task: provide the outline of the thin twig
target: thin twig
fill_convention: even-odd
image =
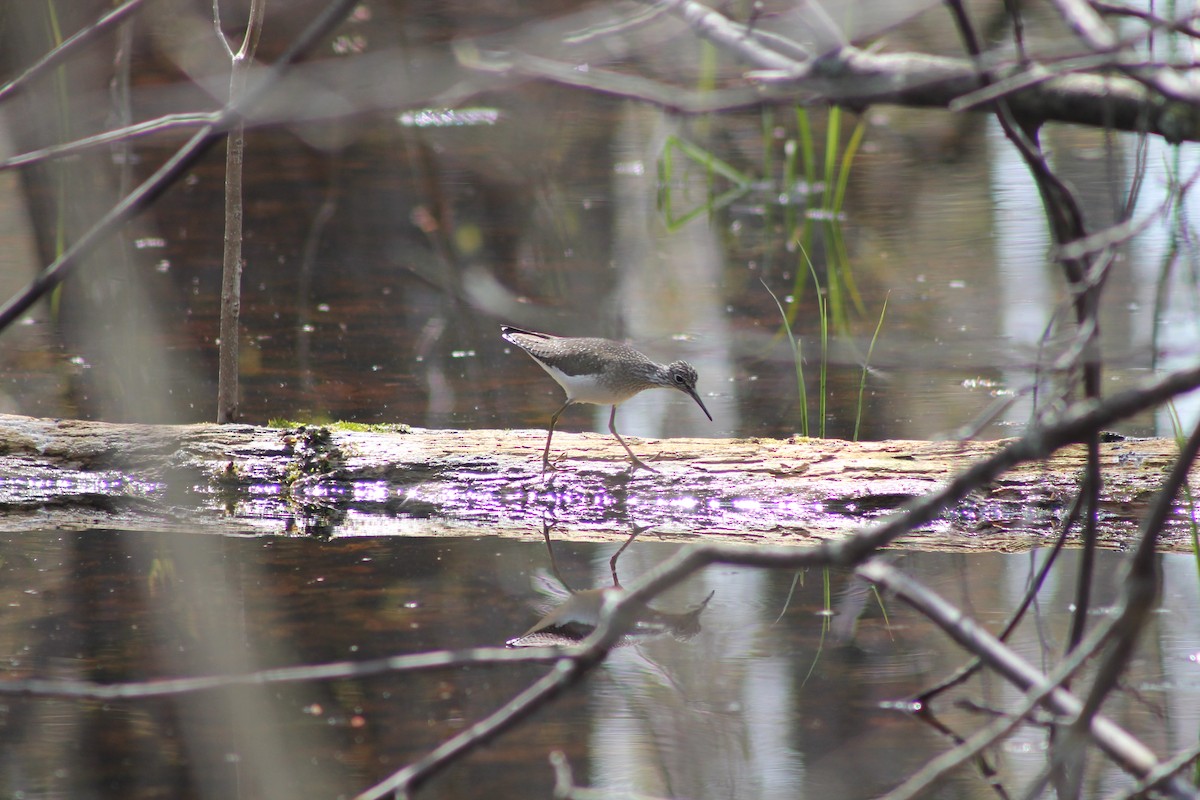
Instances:
[[[774,71],[796,77],[807,73],[807,64],[783,54],[776,48],[768,47],[759,42],[747,27],[731,20],[719,12],[694,0],[658,0],[658,4],[675,14],[700,35],[761,69]]]
[[[929,761],[903,783],[878,800],[906,800],[919,796],[940,778],[968,761],[981,755],[983,751],[1010,735],[1038,705],[1043,704],[1049,691],[1061,685],[1077,671],[1102,643],[1106,630],[1095,629],[1087,640],[1049,674],[1041,685],[1032,687],[1013,705],[1005,712],[953,748]],[[976,655],[976,663],[983,663],[982,656]]]
[[[119,142],[124,142],[134,138],[166,132],[182,128],[191,128],[218,123],[222,112],[188,113],[170,114],[151,120],[130,124],[72,141],[40,148],[0,160],[0,171],[33,165],[49,159],[80,153],[93,148]]]
[[[1187,481],[1192,466],[1200,453],[1200,422],[1189,437],[1164,484],[1144,518],[1138,544],[1130,563],[1130,570],[1125,582],[1121,610],[1112,626],[1117,635],[1098,672],[1076,726],[1085,726],[1096,713],[1128,664],[1139,634],[1152,610],[1160,589],[1161,579],[1156,559],[1158,538],[1175,509],[1176,498]]]
[[[1054,713],[1069,719],[1077,719],[1085,707],[1083,701],[1060,686],[1065,677],[1053,681],[975,622],[938,595],[880,559],[873,559],[858,567],[858,574],[890,590],[929,618],[963,647],[984,659],[988,665],[1029,695],[1025,700],[1037,699],[1039,703]],[[1140,778],[1156,772],[1161,766],[1155,753],[1135,737],[1106,717],[1096,714],[1087,721],[1087,732],[1100,748],[1125,770]],[[1110,624],[1097,627],[1068,662],[1072,670],[1082,663],[1082,654],[1099,645],[1112,630]],[[1195,795],[1191,787],[1179,786],[1174,794],[1187,797]],[[1007,719],[998,728],[1007,731],[1009,723]]]
[[[222,284],[219,332],[217,422],[234,422],[238,414],[239,359],[241,282],[243,265],[242,252],[244,216],[243,195],[243,170],[245,143],[245,120],[239,119],[227,135]],[[233,53],[220,26],[219,8],[220,0],[214,0],[214,15],[219,37],[232,58],[229,92],[229,104],[234,106],[245,91],[247,80],[263,25],[266,0],[252,0],[246,29],[241,46]]]
[[[1041,590],[1067,539],[1070,531],[1079,518],[1083,503],[1083,493],[1076,492],[1072,504],[1060,525],[1059,534],[1041,566],[1031,578],[1021,602],[998,635],[999,641],[1006,641],[1016,627],[1022,620]],[[983,663],[981,659],[977,658],[939,683],[920,692],[913,700],[926,707],[936,696],[964,682],[977,672]]]
[[[1093,50],[1104,52],[1109,51],[1117,46],[1117,38],[1098,13],[1086,0],[1051,0],[1061,15],[1071,29]]]
[[[493,647],[484,647],[385,657],[360,661],[345,661],[274,668],[238,675],[195,676],[113,684],[77,680],[23,679],[0,679],[0,694],[46,697],[122,700],[182,695],[246,686],[257,686],[326,680],[358,679],[386,673],[451,669],[471,665],[493,665],[554,662],[563,657],[562,649],[549,647],[513,649]]]
[[[1170,759],[1161,763],[1160,767],[1150,773],[1133,786],[1109,798],[1109,800],[1131,800],[1145,797],[1151,789],[1193,761],[1200,757],[1200,744],[1194,744]]]
[[[465,68],[489,74],[523,78],[549,80],[562,85],[645,102],[680,114],[700,114],[760,106],[765,102],[796,102],[797,94],[795,87],[779,88],[748,86],[696,91],[636,75],[590,66],[586,72],[579,71],[578,65],[524,52],[504,53],[482,52],[466,43],[454,44],[453,50],[458,63]]]
[[[151,203],[176,180],[196,163],[236,120],[240,119],[244,110],[253,107],[282,77],[287,70],[324,35],[353,10],[360,0],[330,0],[329,4],[310,23],[279,58],[239,99],[220,112],[213,121],[202,128],[152,175],[131,193],[123,198],[52,263],[43,269],[25,289],[0,307],[0,332],[6,329],[42,297],[63,281],[78,265],[84,256],[119,227]]]
[[[1151,27],[1183,34],[1190,37],[1200,37],[1200,31],[1191,24],[1200,17],[1200,13],[1192,13],[1175,20],[1159,16],[1143,9],[1092,0],[1091,5],[1098,13],[1135,19],[1146,23]]]
[[[46,71],[61,63],[79,47],[87,43],[113,25],[119,24],[139,9],[144,0],[128,0],[126,2],[103,15],[94,23],[69,37],[15,78],[0,88],[0,101],[6,100],[11,95],[24,89],[27,84]]]

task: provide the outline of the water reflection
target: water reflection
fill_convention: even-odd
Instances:
[[[600,621],[602,609],[608,596],[619,594],[622,590],[618,574],[619,558],[644,529],[635,529],[609,560],[612,577],[612,586],[572,590],[560,571],[554,554],[550,525],[543,529],[551,571],[535,570],[532,581],[533,588],[544,598],[536,605],[541,617],[526,633],[507,641],[509,647],[530,647],[575,644],[595,631]],[[630,628],[618,641],[617,647],[642,644],[653,639],[669,636],[679,641],[691,639],[701,630],[700,617],[714,594],[710,594],[694,608],[684,613],[662,611],[647,604],[634,611]]]
[[[1044,344],[1041,334],[1070,301],[1047,255],[1040,203],[1009,148],[981,116],[871,109],[864,146],[851,172],[839,229],[861,306],[844,301],[846,322],[825,344],[808,260],[828,291],[834,243],[819,223],[809,252],[801,254],[787,218],[813,221],[827,210],[807,207],[820,175],[785,186],[781,158],[798,133],[790,109],[685,119],[597,94],[542,84],[509,84],[458,113],[412,105],[405,87],[381,87],[336,59],[326,77],[389,107],[344,120],[254,129],[247,141],[243,383],[245,420],[334,418],[438,427],[542,427],[556,394],[531,365],[515,363],[497,334],[501,322],[562,334],[627,338],[657,360],[694,362],[715,426],[686,413],[682,400],[658,392],[632,400],[622,415],[631,435],[786,436],[801,428],[800,380],[813,415],[823,394],[829,435],[873,439],[942,437],[980,418],[994,401],[1025,392],[1070,344],[1070,330]],[[0,408],[32,414],[193,421],[213,418],[217,300],[224,159],[216,151],[142,217],[139,226],[65,290],[60,315],[39,310],[32,325],[5,334],[15,346],[4,353]],[[1194,353],[1194,276],[1173,240],[1174,222],[1195,216],[1185,205],[1176,219],[1149,226],[1118,256],[1101,313],[1112,382],[1128,382]],[[65,172],[26,175],[31,191],[0,192],[6,278],[30,274],[39,263],[37,243],[55,240],[57,219],[36,201],[63,180],[82,186],[144,177],[170,152],[171,142],[138,141],[128,165],[100,157],[59,165]],[[1137,139],[1119,135],[1096,140],[1057,131],[1054,163],[1076,187],[1093,226],[1103,226],[1134,182]],[[405,42],[407,69],[436,64],[461,75],[446,45],[477,21],[384,12],[382,2],[356,66],[394,64],[396,42]],[[751,176],[753,196],[676,227],[659,202],[668,190],[681,206],[702,206],[714,189],[710,171],[684,160],[663,180],[664,142],[678,134]],[[802,379],[764,283],[796,301]],[[1145,186],[1166,184],[1164,162],[1178,154],[1181,175],[1193,165],[1193,150],[1161,151],[1149,146]],[[984,436],[1010,435],[1030,418],[1025,399],[979,431]],[[81,199],[71,218],[92,219],[113,200],[108,196]],[[1170,433],[1166,416],[1133,421],[1125,433]],[[869,366],[863,363],[886,297],[888,311]],[[605,411],[568,426],[604,431]],[[134,87],[136,99],[163,104],[158,87]],[[7,150],[46,143],[14,121],[23,138]],[[1148,217],[1161,194],[1146,192],[1137,212]],[[155,64],[142,64],[134,77],[156,81]],[[826,118],[813,111],[813,130],[820,134]],[[368,25],[355,19],[353,41]],[[678,65],[660,64],[668,81]],[[109,96],[101,83],[88,97]]]
[[[869,797],[883,791],[947,744],[933,731],[894,706],[962,664],[963,654],[908,607],[860,591],[844,573],[788,574],[714,566],[653,603],[664,610],[704,608],[700,628],[684,641],[670,636],[620,648],[580,688],[430,783],[424,796],[464,796],[521,797],[548,793],[553,777],[546,759],[552,749],[564,749],[581,784],[652,795],[703,798],[799,796]],[[543,601],[530,582],[552,566],[542,542],[382,537],[334,540],[93,533],[31,533],[0,540],[0,585],[5,611],[0,630],[10,676],[121,681],[307,663],[498,644],[532,626]],[[376,781],[503,704],[546,668],[520,665],[400,674],[143,700],[93,701],[7,696],[0,708],[7,745],[0,763],[0,785],[7,794],[86,796],[346,796]],[[1200,722],[1200,636],[1189,620],[1200,599],[1192,560],[1166,555],[1164,601],[1132,670],[1135,692],[1116,696],[1105,709],[1164,753],[1187,745]],[[1013,556],[897,552],[898,564],[991,627],[998,627],[1017,600],[1040,554]],[[1034,616],[1019,629],[1013,646],[1031,657],[1060,652],[1073,585],[1051,581]],[[613,546],[555,542],[559,572],[576,588],[611,586]],[[1044,767],[1045,730],[1020,729],[995,758],[1003,781],[1015,794]],[[670,555],[676,547],[638,539],[620,556],[620,579],[630,581]],[[999,706],[1016,692],[985,674],[956,694],[987,706]],[[1121,557],[1101,552],[1099,602],[1111,603],[1120,580]],[[942,719],[962,733],[982,723],[978,714],[948,698],[941,702]],[[1110,790],[1128,783],[1120,773],[1097,758],[1089,780]],[[958,795],[986,791],[978,776],[962,769],[946,790]]]

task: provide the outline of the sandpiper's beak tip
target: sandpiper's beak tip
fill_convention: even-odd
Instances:
[[[694,399],[710,421],[714,421],[713,418],[698,395],[694,390],[689,391],[690,396]]]

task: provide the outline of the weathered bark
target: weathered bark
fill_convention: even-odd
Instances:
[[[308,427],[286,430],[240,425],[151,426],[0,416],[0,530],[106,528],[262,533],[540,536],[543,522],[556,522],[556,538],[616,540],[635,526],[654,525],[651,535],[677,541],[701,538],[776,544],[805,544],[846,533],[936,487],[971,463],[996,452],[1005,442],[953,442],[738,439],[627,439],[660,473],[628,472],[628,461],[609,435],[555,433],[554,451],[564,455],[557,471],[541,475],[542,430],[424,430],[390,433]],[[1052,539],[1059,515],[1072,498],[1085,457],[1083,446],[1061,450],[1051,461],[1016,468],[942,519],[899,543],[928,548],[972,550],[1013,550],[1036,546]],[[1102,541],[1118,548],[1135,535],[1137,519],[1177,451],[1173,440],[1132,438],[1103,444]],[[1164,536],[1164,548],[1187,549],[1186,528],[1177,520]]]

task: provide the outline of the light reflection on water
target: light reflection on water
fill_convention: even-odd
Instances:
[[[666,637],[618,650],[582,687],[431,784],[427,796],[479,796],[469,787],[488,786],[488,797],[526,797],[550,790],[549,750],[564,749],[580,781],[599,787],[678,797],[873,796],[945,746],[933,731],[893,706],[952,671],[965,657],[938,632],[896,600],[878,600],[843,573],[781,573],[715,565],[653,603],[659,611],[683,613],[712,596],[691,639]],[[498,644],[532,627],[546,599],[533,578],[551,567],[544,545],[489,538],[445,540],[385,536],[322,540],[94,532],[32,533],[0,539],[0,634],[8,668],[6,676],[116,681],[219,672],[231,655],[246,669]],[[125,796],[132,785],[152,794],[228,797],[245,775],[284,775],[300,797],[330,797],[358,791],[500,705],[546,669],[526,664],[273,687],[260,693],[214,692],[172,700],[96,702],[10,697],[0,706],[8,756],[0,761],[0,784],[7,793]],[[1132,671],[1138,696],[1118,695],[1107,708],[1126,725],[1171,732],[1164,751],[1193,740],[1200,720],[1200,638],[1190,612],[1200,603],[1194,561],[1164,555],[1164,608],[1153,618]],[[968,555],[896,551],[888,557],[995,630],[1018,598],[1037,555]],[[1036,663],[1061,649],[1073,585],[1051,577],[1034,619],[1022,626],[1013,645]],[[555,552],[562,575],[575,590],[610,585],[609,562],[616,546],[557,542]],[[1043,765],[1044,730],[1023,729],[1006,745],[998,767],[1010,787],[1023,786]],[[627,584],[676,549],[638,538],[617,562],[621,581]],[[1097,602],[1111,605],[1120,574],[1121,555],[1101,552]],[[957,695],[988,705],[1015,694],[1004,682],[985,676]],[[961,733],[982,721],[947,698],[933,703]],[[253,731],[232,731],[229,700],[259,710]],[[958,793],[983,790],[980,779],[964,769],[952,779]],[[1096,762],[1095,778],[1111,789],[1125,781],[1115,770]],[[219,627],[227,652],[217,658],[209,637]],[[823,614],[827,578],[835,614]],[[1065,554],[1067,575],[1076,554]]]

